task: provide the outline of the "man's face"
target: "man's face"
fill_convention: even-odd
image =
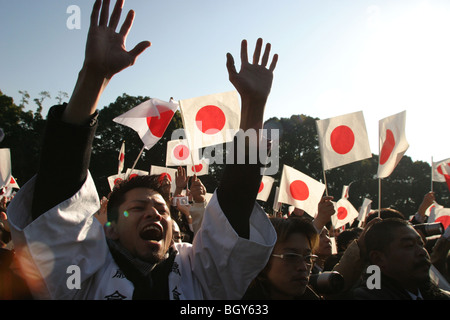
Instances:
[[[125,248],[132,254],[142,260],[149,262],[157,262],[162,260],[172,243],[172,220],[170,216],[170,212],[162,196],[154,190],[147,188],[136,188],[129,191],[125,194],[125,200],[119,207],[119,215],[117,220],[113,226],[115,233],[115,237],[121,244]]]
[[[421,237],[412,227],[405,226],[397,228],[394,240],[385,252],[381,253],[377,263],[383,273],[398,281],[404,288],[412,292],[427,280],[429,276],[430,260],[428,253],[424,248],[424,244]]]
[[[303,261],[296,261],[293,259],[280,259],[282,258],[272,256],[269,261],[269,268],[266,274],[271,286],[272,299],[291,299],[300,296],[304,293],[309,280],[311,265],[309,265]],[[306,256],[311,254],[311,248],[307,237],[301,233],[293,233],[288,237],[286,241],[276,243],[272,254],[281,254],[285,255],[291,253],[302,254],[300,255]]]

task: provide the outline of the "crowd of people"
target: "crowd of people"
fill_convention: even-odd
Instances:
[[[355,223],[337,231],[332,228],[331,217],[335,212],[331,197],[322,197],[315,219],[296,208],[288,217],[268,216],[256,200],[261,180],[261,163],[233,163],[225,165],[224,173],[211,199],[206,200],[206,190],[198,176],[187,177],[185,169],[179,166],[174,183],[163,175],[137,176],[117,184],[109,195],[100,201],[89,168],[90,153],[97,123],[99,97],[113,76],[131,65],[151,44],[145,40],[127,52],[124,44],[134,18],[133,10],[129,12],[120,30],[116,32],[121,15],[123,0],[117,1],[110,16],[108,0],[97,0],[93,7],[84,60],[74,91],[68,103],[52,107],[49,111],[37,175],[23,186],[10,203],[2,203],[1,214],[0,299],[160,299],[183,300],[226,299],[260,300],[395,299],[417,300],[424,299],[450,299],[450,294],[445,287],[450,280],[449,259],[450,239],[442,234],[432,241],[413,226],[426,222],[425,210],[432,204],[434,193],[427,194],[414,219],[410,221],[401,213],[394,210],[373,211],[359,228]],[[241,130],[262,129],[265,105],[269,95],[278,58],[275,53],[270,60],[271,46],[258,39],[251,60],[247,54],[247,41],[241,41],[241,68],[237,71],[233,55],[227,54],[227,67],[229,78],[241,97]],[[380,286],[369,287],[368,266],[379,266]],[[68,271],[70,266],[77,266],[79,280],[68,286]],[[181,203],[179,196],[185,191],[189,203]],[[331,234],[336,240],[336,253],[332,252]],[[440,282],[430,276],[430,267],[439,276]],[[51,195],[47,192],[54,184],[58,186]],[[172,183],[176,184],[175,193],[170,192]]]

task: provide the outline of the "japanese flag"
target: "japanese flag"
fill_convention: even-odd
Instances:
[[[450,190],[450,166],[447,165],[447,164],[439,166],[441,169],[446,182],[449,190]]]
[[[434,201],[425,211],[425,215],[428,216],[430,216],[432,210],[437,209],[444,208],[443,206]]]
[[[147,171],[136,169],[134,169],[128,168],[126,172],[126,177],[127,175],[128,179],[131,179],[137,176],[149,175],[149,172]]]
[[[209,164],[210,160],[205,158],[202,158],[195,165],[190,164],[186,166],[186,172],[188,176],[193,176],[194,174],[197,176],[207,175],[209,172]]]
[[[124,166],[125,148],[125,141],[123,141],[121,148],[119,152],[118,163],[118,174],[122,173]]]
[[[257,200],[260,200],[266,202],[270,194],[274,182],[274,178],[273,178],[269,176],[263,176],[257,196]]]
[[[231,91],[229,92],[215,94],[179,101],[185,132],[190,146],[192,150],[232,141],[236,132],[240,129],[240,106],[237,91]]]
[[[189,148],[188,143],[186,139],[180,139],[176,140],[172,140],[167,142],[166,158],[166,166],[174,166],[191,165],[193,160],[190,149]]]
[[[318,205],[325,190],[325,185],[319,182],[297,170],[284,164],[281,178],[278,202],[292,205],[307,212],[310,216],[315,217],[318,209]]]
[[[406,111],[390,116],[379,121],[379,140],[380,150],[378,170],[377,174],[378,178],[384,178],[389,176],[393,171],[409,147],[405,134]]]
[[[175,192],[176,186],[175,179],[177,171],[177,169],[175,169],[164,167],[159,166],[151,165],[150,171],[150,175],[159,175],[163,174],[167,175],[168,178],[171,183],[171,191],[172,193]]]
[[[13,176],[11,176],[9,184],[7,186],[10,188],[20,189],[20,188],[16,180]]]
[[[111,191],[113,190],[114,186],[126,179],[126,173],[120,173],[118,174],[109,176],[107,179],[110,187]]]
[[[364,119],[362,111],[357,112],[344,115],[323,120],[317,120],[316,123],[318,134],[323,167],[324,171],[330,169],[350,163],[372,157]]]
[[[345,199],[349,198],[349,187],[348,185],[344,185],[343,187],[342,194],[341,198],[345,198]]]
[[[450,208],[436,207],[435,207],[431,209],[431,212],[427,222],[429,223],[440,222],[444,227],[444,231],[450,224]]]
[[[336,214],[332,216],[332,222],[334,226],[336,229],[341,227],[348,223],[350,223],[350,224],[358,217],[359,213],[347,199],[342,198],[335,204],[335,208]]]
[[[120,116],[113,119],[113,121],[131,128],[136,131],[143,142],[145,149],[149,149],[155,145],[163,135],[179,105],[173,101],[167,102],[154,98],[152,98],[142,103]]]
[[[445,169],[445,172],[450,171],[450,158],[436,162],[432,162],[432,181],[439,182],[446,182],[446,179],[444,171]]]
[[[9,184],[11,177],[11,162],[10,149],[8,148],[2,148],[4,149],[0,149],[0,188]]]
[[[365,221],[365,220],[371,209],[371,206],[372,200],[365,198],[364,199],[362,205],[359,211],[358,218],[358,222],[359,220],[358,226],[361,226]]]

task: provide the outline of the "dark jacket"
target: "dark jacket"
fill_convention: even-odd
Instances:
[[[271,300],[270,295],[270,290],[266,282],[262,279],[256,278],[251,284],[244,295],[242,300]],[[316,294],[308,285],[305,292],[305,293],[297,298],[296,300],[321,300],[321,297]]]
[[[413,300],[405,289],[401,288],[395,280],[384,275],[381,275],[381,289],[368,289],[365,284],[362,285],[353,290],[352,297],[357,300]],[[429,281],[419,289],[424,300],[450,300],[450,293],[441,289]]]

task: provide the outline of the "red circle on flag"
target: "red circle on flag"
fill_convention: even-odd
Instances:
[[[199,130],[203,133],[212,135],[218,133],[225,127],[226,117],[223,111],[219,107],[212,105],[208,105],[201,108],[197,113],[195,118],[196,124]]]
[[[201,171],[203,169],[203,165],[201,164],[197,165],[192,166],[192,171],[196,172],[196,173]]]
[[[114,185],[116,185],[122,182],[124,180],[120,178],[116,178],[114,181]]]
[[[390,156],[396,144],[393,132],[387,128],[386,133],[386,138],[383,144],[380,154],[380,164],[382,165],[386,163]]]
[[[264,188],[264,184],[261,180],[261,182],[258,193],[260,193]]]
[[[351,151],[354,145],[355,141],[355,137],[353,132],[348,126],[342,125],[335,128],[330,135],[330,139],[331,145],[334,151],[339,154],[346,154]]]
[[[444,173],[442,167],[443,166],[448,165],[446,166],[450,166],[450,163],[446,163],[439,165],[437,168],[437,172],[442,175],[445,176],[447,175],[445,174]]]
[[[147,125],[151,133],[158,138],[162,137],[174,114],[174,112],[169,108],[165,106],[160,105],[156,105],[156,107],[159,113],[159,116],[154,116],[150,117],[146,117]]]
[[[337,211],[337,218],[340,220],[342,220],[346,218],[348,214],[348,212],[346,208],[344,207],[339,207]]]
[[[296,200],[304,201],[304,200],[308,199],[309,195],[309,189],[306,183],[300,180],[294,180],[290,185],[290,192],[293,198]]]
[[[176,159],[179,160],[184,160],[188,158],[189,156],[189,150],[187,146],[185,145],[179,144],[181,145],[178,145],[174,148],[173,153]]]
[[[444,230],[447,229],[447,228],[450,224],[450,216],[442,216],[438,218],[434,221],[437,223],[439,222],[443,224]]]
[[[138,174],[131,174],[128,179],[130,180],[138,176]]]

